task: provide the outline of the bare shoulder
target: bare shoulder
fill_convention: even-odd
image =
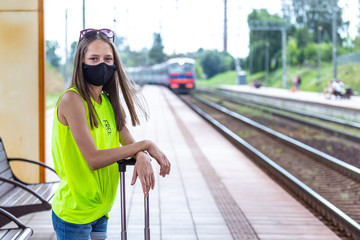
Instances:
[[[59,108],[65,108],[69,107],[73,108],[84,107],[84,104],[81,97],[77,92],[73,91],[66,91],[60,100],[59,104]]]
[[[63,94],[63,95],[59,102],[58,109],[58,117],[61,123],[65,125],[69,125],[68,122],[69,118],[77,117],[75,118],[77,118],[82,115],[86,114],[86,109],[81,97],[77,92],[73,91],[68,91]]]

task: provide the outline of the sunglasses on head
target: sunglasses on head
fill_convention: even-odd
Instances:
[[[115,35],[113,31],[109,29],[92,29],[88,28],[90,29],[84,29],[80,31],[80,36],[79,41],[84,37],[86,38],[94,36],[98,33],[104,34],[107,38],[112,39],[113,43],[114,41]]]

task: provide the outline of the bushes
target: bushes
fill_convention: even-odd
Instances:
[[[314,65],[317,63],[318,52],[318,48],[317,44],[313,43],[311,43],[306,46],[304,51],[305,59],[309,64]]]
[[[310,43],[305,47],[304,52],[305,61],[310,64],[312,65],[316,65],[318,60],[318,52],[319,48],[318,44],[314,43]],[[331,62],[332,60],[332,43],[323,42],[320,46],[321,50],[321,60],[327,62]],[[297,63],[292,61],[292,64],[296,64],[301,62],[297,62]],[[298,60],[299,59],[302,57],[298,56]]]
[[[203,71],[207,76],[207,78],[210,78],[216,74],[235,69],[235,63],[233,57],[229,54],[225,52],[218,52],[217,50],[214,50],[210,51],[206,51],[202,56],[200,60],[200,63],[203,69]]]

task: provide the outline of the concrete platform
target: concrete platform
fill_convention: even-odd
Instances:
[[[228,91],[235,93],[248,99],[266,103],[280,107],[284,107],[296,110],[306,111],[306,112],[344,119],[360,123],[360,96],[352,96],[351,99],[342,99],[333,97],[328,99],[321,93],[302,91],[291,92],[290,90],[284,89],[264,87],[257,89],[247,85],[224,85],[219,87],[219,89]]]
[[[286,89],[263,87],[258,89],[247,85],[223,85],[218,88],[222,89],[231,90],[247,93],[280,98],[292,100],[296,100],[300,101],[326,105],[337,107],[346,108],[360,111],[360,96],[352,96],[351,99],[345,99],[335,98],[333,95],[331,99],[326,98],[323,93],[303,91],[300,90],[295,92],[291,92],[290,90]]]
[[[167,155],[172,165],[171,175],[163,178],[158,175],[159,170],[155,161],[152,162],[156,175],[156,187],[150,194],[150,209],[151,239],[172,240],[178,239],[185,240],[192,239],[196,240],[265,239],[338,239],[338,237],[325,226],[306,209],[275,183],[244,155],[184,104],[171,92],[165,88],[154,86],[144,86],[143,92],[150,111],[150,121],[144,123],[141,127],[130,128],[136,140],[149,139],[157,143]],[[143,198],[139,181],[133,186],[129,185],[133,169],[129,168],[126,176],[127,186],[128,239],[134,240],[143,239]],[[25,216],[20,219],[35,230],[31,239],[56,239],[51,223],[51,212],[44,212]],[[120,239],[120,204],[118,199],[110,214],[108,230],[109,235],[108,239]],[[47,139],[50,143],[51,118],[52,114],[50,111],[47,120]],[[243,229],[238,223],[238,214],[243,214],[244,225],[249,225]],[[248,238],[239,238],[239,233],[250,234],[252,230],[256,234]],[[235,202],[234,211],[238,213],[234,216],[226,209]],[[51,149],[48,144],[47,150]]]

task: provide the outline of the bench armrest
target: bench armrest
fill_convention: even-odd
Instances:
[[[55,170],[47,165],[41,162],[36,161],[28,159],[22,158],[8,158],[9,163],[11,161],[19,161],[26,162],[39,165],[48,169],[52,171],[56,174],[57,174]]]
[[[33,191],[33,190],[29,188],[25,185],[19,182],[15,181],[5,178],[4,178],[0,176],[0,181],[2,181],[13,185],[17,187],[19,187],[30,193],[36,197],[44,204],[48,204],[48,202],[41,196],[37,193]]]
[[[24,240],[29,238],[33,233],[33,232],[32,228],[26,226],[17,218],[13,215],[7,211],[1,208],[0,209],[0,214],[1,218],[3,218],[8,219],[8,223],[13,222],[14,223],[18,226],[18,229],[12,228],[4,229],[7,230],[12,231],[16,230],[16,239],[19,240]],[[0,227],[2,227],[7,224],[7,223],[4,223],[0,225]],[[5,238],[6,240],[8,235],[6,235]],[[4,237],[3,235],[1,239]],[[12,234],[11,232],[10,235]]]
[[[7,211],[1,208],[0,209],[0,214],[6,217],[16,224],[19,228],[25,229],[26,227],[20,220],[13,215]]]
[[[17,161],[29,163],[38,165],[47,169],[48,169],[56,174],[56,176],[60,178],[54,169],[45,164],[44,163],[32,160],[23,158],[8,158],[8,162],[15,161]],[[26,185],[28,184],[30,184],[24,181],[19,178],[14,174],[16,180]],[[50,182],[45,182],[47,183],[58,182],[56,181],[52,181]]]

